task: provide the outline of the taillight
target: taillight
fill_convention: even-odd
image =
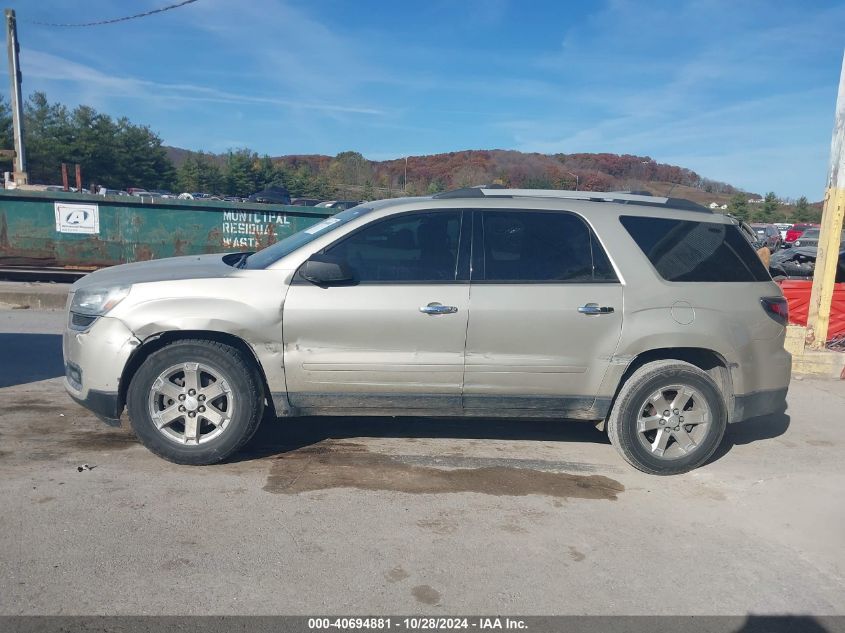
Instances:
[[[783,297],[764,297],[760,299],[763,308],[767,314],[769,316],[780,324],[784,326],[788,324],[788,319],[789,313],[787,300]]]

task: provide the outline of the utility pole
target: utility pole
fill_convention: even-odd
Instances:
[[[16,185],[27,184],[26,161],[23,137],[23,108],[21,90],[21,75],[19,61],[19,45],[17,34],[15,11],[11,9],[5,9],[6,24],[7,46],[10,79],[11,83],[11,106],[13,118],[13,124],[15,151],[15,166],[14,179]]]
[[[808,314],[806,344],[812,349],[824,349],[827,340],[833,291],[840,247],[840,241],[845,211],[845,56],[843,62],[840,78],[831,146],[830,160],[816,262]]]
[[[575,179],[575,191],[578,191],[579,187],[579,176],[576,174],[572,172],[567,171],[566,173],[569,175],[573,176]]]

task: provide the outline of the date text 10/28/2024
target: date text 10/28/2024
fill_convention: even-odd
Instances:
[[[407,617],[401,618],[379,617],[371,617],[327,618],[309,618],[307,627],[311,630],[424,630],[432,631],[451,630],[527,630],[526,621],[516,618],[484,617],[471,618],[463,617]]]

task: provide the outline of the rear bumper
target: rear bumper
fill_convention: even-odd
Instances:
[[[729,422],[739,422],[751,418],[783,412],[786,408],[786,399],[788,388],[767,390],[741,395],[735,395],[733,412]]]

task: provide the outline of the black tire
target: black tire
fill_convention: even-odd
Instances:
[[[625,460],[637,469],[650,474],[669,475],[684,473],[696,468],[708,460],[722,441],[727,423],[727,411],[723,395],[713,379],[705,372],[692,364],[675,360],[665,360],[648,363],[634,371],[620,389],[608,419],[607,427],[610,440]],[[711,422],[704,435],[688,453],[674,459],[667,459],[656,456],[641,444],[637,427],[643,403],[654,392],[671,385],[686,385],[692,387],[702,395],[711,414]]]
[[[127,408],[132,428],[139,439],[150,451],[171,462],[187,465],[206,465],[220,462],[244,445],[256,432],[263,416],[264,408],[263,383],[252,361],[236,348],[219,342],[199,339],[192,339],[173,342],[151,354],[142,364],[133,377],[127,392]],[[157,429],[150,410],[150,394],[159,375],[175,365],[196,362],[212,368],[224,377],[236,404],[226,425],[217,436],[197,444],[181,444]]]

